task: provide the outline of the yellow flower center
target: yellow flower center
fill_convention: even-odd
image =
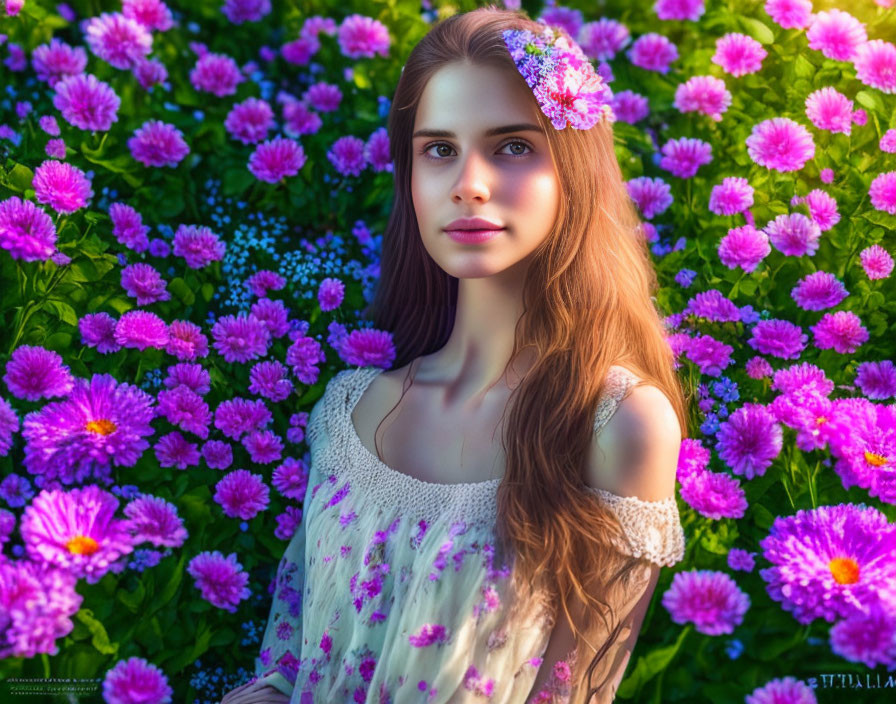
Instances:
[[[112,421],[104,419],[89,421],[86,425],[86,431],[104,435],[109,435],[115,431],[117,427]]]
[[[99,544],[93,539],[87,536],[79,535],[73,538],[66,543],[66,547],[71,554],[88,555],[95,553],[99,548]]]
[[[820,416],[816,418],[815,423],[816,421],[816,426],[820,426],[824,424],[828,421],[828,418],[824,416]]]
[[[867,463],[873,466],[881,466],[887,464],[887,457],[883,455],[875,453],[870,452],[866,450],[864,453],[864,457]]]
[[[859,580],[859,567],[855,560],[851,558],[834,558],[829,562],[829,567],[836,582],[840,584],[856,584]]]

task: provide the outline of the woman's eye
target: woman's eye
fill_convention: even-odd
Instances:
[[[431,159],[438,160],[451,156],[452,147],[446,143],[436,143],[428,146],[424,150],[424,155]],[[517,140],[513,140],[504,144],[500,149],[505,149],[511,146],[511,151],[505,154],[516,157],[526,156],[528,154],[527,150],[531,151],[531,147],[525,142]]]

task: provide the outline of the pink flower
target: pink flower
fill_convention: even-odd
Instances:
[[[134,159],[147,166],[156,167],[166,166],[175,167],[183,160],[190,150],[183,138],[182,132],[173,125],[156,120],[148,120],[135,131],[133,136],[128,140],[128,147]]]
[[[249,171],[258,179],[270,183],[276,183],[283,178],[296,175],[305,163],[307,159],[301,144],[291,139],[278,136],[270,140],[258,145],[250,156],[248,164]]]
[[[826,184],[829,184],[833,182],[835,176],[834,171],[830,168],[823,168],[819,173],[819,177],[822,182]]]
[[[657,71],[664,74],[669,72],[669,64],[678,59],[679,54],[676,46],[663,35],[656,33],[647,33],[638,38],[633,44],[628,53],[631,63],[647,70]]]
[[[578,43],[583,51],[588,57],[603,61],[607,61],[613,59],[618,51],[625,47],[630,39],[630,32],[625,25],[613,19],[603,17],[598,20],[582,24],[578,34]]]
[[[236,92],[237,85],[245,80],[236,63],[230,56],[209,52],[199,58],[189,77],[192,85],[199,91],[208,92],[220,97],[232,95]]]
[[[894,259],[884,248],[877,244],[867,247],[861,251],[860,256],[861,265],[869,279],[879,279],[886,278],[892,273],[894,266]]]
[[[56,250],[55,244],[57,237],[56,229],[50,216],[42,209],[29,200],[23,200],[15,195],[0,203],[0,248],[7,250],[12,258],[25,261],[48,260]]]
[[[816,223],[819,227],[820,231],[825,232],[840,221],[840,216],[837,210],[837,203],[835,199],[827,193],[819,189],[814,189],[803,199],[810,212],[810,216]]]
[[[302,95],[302,99],[310,103],[312,107],[320,112],[329,112],[336,111],[340,104],[342,97],[342,93],[338,86],[324,82],[319,82],[310,86]]]
[[[664,20],[683,20],[696,21],[705,13],[704,0],[657,0],[653,5],[659,19]]]
[[[698,632],[708,635],[716,635],[732,633],[743,620],[744,616],[750,605],[750,597],[739,588],[733,579],[725,573],[709,570],[691,570],[693,571],[675,573],[671,586],[662,596],[662,604],[669,612],[674,622],[681,624],[693,621]]]
[[[171,11],[162,0],[122,0],[122,12],[125,16],[135,20],[149,30],[166,31],[172,27],[174,23]]]
[[[821,231],[818,225],[808,217],[800,213],[780,214],[764,228],[772,245],[784,254],[790,256],[796,256],[813,255],[818,250]]]
[[[817,704],[817,698],[812,688],[802,681],[790,676],[772,679],[762,686],[755,689],[746,696],[745,704]]]
[[[622,121],[630,124],[634,124],[643,119],[649,114],[649,103],[647,97],[628,90],[615,93],[610,104],[616,120]]]
[[[365,166],[364,149],[364,140],[348,135],[338,138],[327,153],[327,157],[336,170],[343,175],[350,175],[359,176]]]
[[[663,156],[660,161],[660,167],[669,171],[676,176],[682,178],[693,178],[700,166],[712,162],[712,152],[710,144],[699,139],[693,138],[681,138],[666,142],[661,149]]]
[[[685,83],[678,86],[675,94],[674,105],[682,113],[696,111],[709,116],[715,121],[721,121],[723,112],[730,106],[732,99],[731,93],[727,90],[723,80],[710,76],[694,76]]]
[[[806,162],[815,156],[815,146],[811,135],[804,126],[788,118],[777,117],[760,122],[754,126],[750,136],[746,140],[749,156],[756,163],[767,168],[784,172],[802,169]]]
[[[896,93],[896,45],[890,42],[878,39],[873,39],[857,47],[853,61],[858,80],[867,85],[878,89],[885,93]]]
[[[373,170],[377,172],[387,171],[392,172],[394,167],[391,161],[388,133],[386,127],[380,127],[370,135],[364,147],[364,154],[365,162],[370,165]]]
[[[115,202],[109,206],[109,213],[113,226],[113,234],[121,244],[137,252],[144,252],[149,245],[147,234],[150,228],[143,224],[141,215],[131,206],[124,203]]]
[[[891,172],[882,173],[875,177],[870,186],[869,193],[872,205],[875,209],[887,212],[892,215],[896,215],[896,171],[889,171]]]
[[[62,114],[64,119],[74,126],[83,130],[100,131],[107,131],[118,118],[117,113],[121,101],[112,88],[91,74],[81,74],[62,78],[56,83],[53,104]]]
[[[59,213],[73,213],[85,206],[93,195],[91,184],[85,173],[76,167],[64,162],[53,160],[46,160],[35,170],[32,184],[35,190],[35,196],[38,202],[47,204]]]
[[[364,57],[371,58],[377,55],[387,57],[390,44],[390,39],[387,27],[377,20],[357,14],[353,14],[346,17],[339,26],[337,37],[341,51],[346,57],[355,59]]]
[[[628,193],[640,210],[643,216],[649,219],[663,212],[673,203],[670,185],[660,178],[645,177],[641,176],[626,182]]]
[[[251,592],[248,586],[249,577],[236,558],[236,553],[230,553],[226,558],[218,550],[212,552],[206,551],[199,554],[191,560],[186,571],[194,578],[203,598],[216,607],[235,613],[237,604],[250,597]]]
[[[235,104],[226,117],[224,125],[229,134],[244,144],[256,143],[264,139],[274,123],[274,114],[270,105],[265,101],[254,97],[250,97],[240,103]]]
[[[832,87],[829,86],[815,91],[808,95],[805,101],[806,115],[817,128],[850,135],[853,115],[853,104],[851,100]]]
[[[57,38],[52,38],[49,44],[42,44],[34,49],[31,58],[33,67],[39,79],[47,82],[54,89],[58,81],[67,76],[76,76],[83,73],[88,63],[87,54],[83,47],[72,47]]]
[[[269,501],[269,490],[260,474],[253,474],[244,469],[239,469],[227,473],[215,486],[214,501],[222,506],[223,511],[227,516],[244,520],[249,520],[268,507]]]
[[[839,311],[825,314],[817,324],[809,326],[815,337],[814,342],[819,349],[832,349],[841,354],[854,354],[859,347],[870,338],[868,330],[862,326],[860,318],[851,311]]]
[[[716,40],[716,51],[711,60],[715,64],[721,66],[723,70],[735,77],[739,77],[747,74],[754,73],[760,70],[763,59],[767,56],[767,52],[758,41],[744,34],[738,33],[728,33]]]
[[[121,13],[104,13],[97,17],[93,17],[86,21],[85,26],[86,42],[93,53],[114,67],[121,69],[130,69],[152,51],[152,35],[143,25]]]
[[[121,660],[106,672],[102,687],[104,701],[108,704],[132,704],[137,701],[144,702],[152,701],[161,704],[171,704],[173,691],[166,676],[157,666],[138,656],[131,656],[125,660]]]
[[[857,19],[848,13],[838,9],[833,9],[829,11],[821,11],[816,14],[806,34],[810,48],[819,50],[828,58],[844,61],[854,60],[858,46],[867,41],[867,33],[863,24]]]
[[[765,10],[779,26],[785,29],[801,29],[806,27],[810,21],[812,10],[812,0],[767,0],[765,4]]]
[[[718,253],[721,262],[730,269],[738,267],[749,273],[754,271],[758,265],[771,251],[768,236],[763,232],[748,224],[740,227],[730,229],[727,235],[722,238],[719,244]]]
[[[725,177],[721,183],[713,187],[710,195],[709,210],[718,215],[732,215],[741,212],[753,206],[753,197],[754,191],[745,178],[739,177]]]

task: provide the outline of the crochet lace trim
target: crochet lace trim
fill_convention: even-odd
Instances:
[[[374,366],[343,370],[328,384],[323,401],[323,420],[329,441],[325,454],[318,459],[336,479],[340,488],[347,482],[354,486],[364,486],[364,497],[383,507],[430,522],[448,517],[468,522],[493,526],[497,512],[497,490],[502,478],[475,482],[448,484],[424,481],[389,467],[363,445],[351,420],[352,410],[370,383],[384,369]],[[632,496],[622,496],[588,485],[584,488],[600,497],[618,518],[631,545],[619,547],[629,554],[663,565],[672,565],[684,557],[684,538],[675,497],[669,497],[656,501],[648,501]],[[624,367],[612,365],[595,415],[594,432],[602,428],[638,377]],[[310,421],[307,430],[309,442],[317,442],[319,430]]]

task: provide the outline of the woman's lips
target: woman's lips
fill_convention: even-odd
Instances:
[[[446,230],[446,234],[454,241],[465,244],[478,244],[492,239],[506,228],[499,229],[455,230]]]

